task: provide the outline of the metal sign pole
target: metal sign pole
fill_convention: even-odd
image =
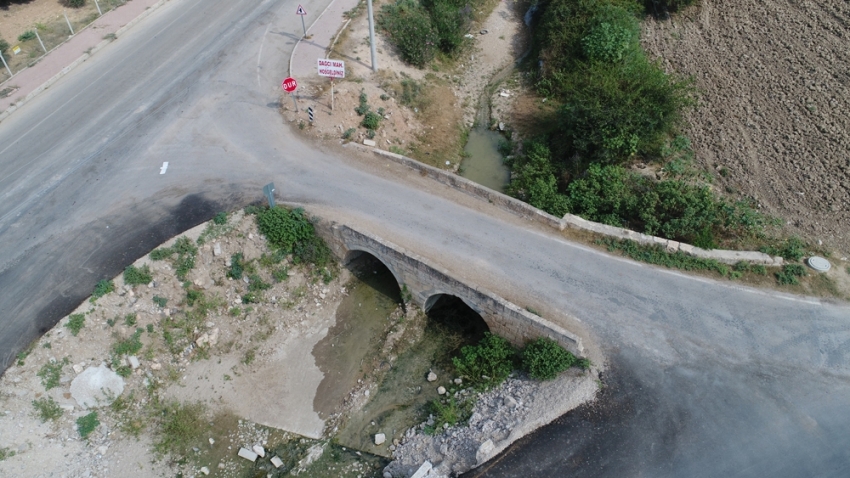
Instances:
[[[331,100],[332,98],[331,105],[331,110],[333,113],[334,109],[334,82],[332,77],[331,84]]]
[[[298,109],[297,102],[295,97],[295,93],[293,91],[291,94],[295,108],[295,109],[296,114],[299,110]]]
[[[6,62],[5,58],[3,56],[1,52],[0,55],[0,60],[2,60],[3,64],[9,73],[10,77],[14,76],[13,75],[12,71]]]
[[[301,16],[302,26],[304,38],[308,37],[307,36],[305,23],[304,16],[304,15],[299,15]]]
[[[99,4],[97,0],[94,0],[99,14],[101,17],[103,14],[100,7],[99,8]]]
[[[34,30],[37,38],[41,46],[45,53],[47,53],[47,50],[45,46],[38,33],[38,29],[37,28]]]
[[[378,67],[376,49],[376,43],[374,29],[373,9],[372,0],[367,0],[368,22],[370,39],[371,57],[372,68],[373,72],[378,72]]]
[[[65,12],[63,10],[63,14],[69,27],[72,36],[75,34],[72,26]]]

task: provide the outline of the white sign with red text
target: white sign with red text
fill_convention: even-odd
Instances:
[[[318,74],[321,76],[335,78],[345,78],[345,70],[344,61],[328,59],[318,59]]]

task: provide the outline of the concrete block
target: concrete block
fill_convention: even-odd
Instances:
[[[252,451],[247,449],[247,448],[242,447],[238,452],[238,456],[253,462],[257,459],[258,455]]]
[[[384,433],[379,433],[374,436],[374,441],[375,445],[380,445],[386,442],[386,437]]]
[[[275,456],[271,458],[271,462],[274,467],[275,465],[275,468],[279,468],[283,465],[283,461],[277,456]]]
[[[433,467],[433,466],[429,461],[425,461],[410,478],[425,478],[429,474]]]
[[[214,256],[218,256],[221,255],[222,252],[221,245],[220,243],[216,242],[213,247],[213,252]]]
[[[671,241],[673,240],[669,241],[666,247],[667,252],[674,253],[678,251],[681,244],[677,241]]]
[[[265,456],[265,451],[263,446],[259,445],[254,445],[252,448],[253,452],[257,454],[260,458]]]
[[[368,139],[364,139],[363,142],[364,145],[372,147],[376,147],[376,145],[377,145],[375,141]]]
[[[128,365],[134,370],[138,368],[139,368],[140,364],[139,359],[135,356],[128,356],[127,359]]]

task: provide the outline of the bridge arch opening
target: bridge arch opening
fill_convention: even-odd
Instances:
[[[370,252],[359,250],[352,250],[347,253],[342,263],[359,279],[377,291],[389,297],[398,304],[402,303],[400,284],[397,277],[393,271],[377,257]]]
[[[480,314],[473,309],[459,297],[449,294],[441,293],[430,296],[425,302],[425,311],[429,319],[440,325],[453,331],[467,343],[476,343],[483,337],[485,333],[490,331],[489,327]]]

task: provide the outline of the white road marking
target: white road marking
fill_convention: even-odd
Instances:
[[[163,164],[161,167],[160,173],[161,175],[166,173],[168,166],[169,163],[167,162],[163,162]]]
[[[261,88],[260,78],[260,74],[261,64],[260,66],[262,52],[265,40],[271,26],[271,23],[267,28],[262,38],[261,43],[258,54],[257,63],[257,72],[256,70],[257,78],[257,82],[258,88]]]

